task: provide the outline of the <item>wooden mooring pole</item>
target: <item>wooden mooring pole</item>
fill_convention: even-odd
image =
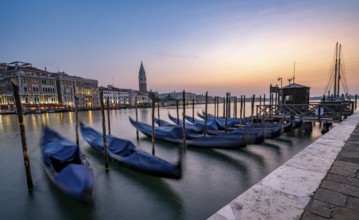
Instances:
[[[158,99],[157,102],[157,109],[158,123],[159,127],[161,123],[160,122],[160,103]]]
[[[243,118],[245,118],[246,114],[245,112],[246,108],[246,97],[244,94],[243,99]]]
[[[252,124],[254,120],[253,118],[254,114],[254,108],[255,104],[254,106],[255,100],[255,95],[252,96],[251,105],[251,114]]]
[[[154,123],[155,107],[155,95],[153,95],[152,100],[152,115],[151,119],[152,127],[152,155],[155,155],[155,128]]]
[[[239,116],[240,120],[240,125],[242,125],[242,121],[243,107],[243,95],[241,95],[240,102],[240,118]]]
[[[108,128],[108,134],[111,135],[111,131],[110,118],[110,111],[109,96],[107,99],[107,114]]]
[[[225,111],[225,133],[227,133],[228,120],[229,110],[229,99],[228,101],[229,97],[229,93],[227,91],[226,96],[226,103],[227,103]]]
[[[224,97],[223,100],[223,118],[225,118],[226,106],[226,97]]]
[[[217,95],[217,110],[216,117],[219,118],[219,98]]]
[[[177,124],[179,124],[179,100],[176,100],[176,104],[177,116]]]
[[[270,94],[270,113],[269,118],[272,119],[273,111],[273,94],[274,93]]]
[[[194,109],[195,101],[196,100],[192,99],[192,123],[194,123]]]
[[[76,141],[76,145],[79,146],[79,125],[78,121],[79,123],[78,114],[78,98],[79,97],[75,96],[75,101],[74,99],[75,107],[75,129]]]
[[[208,117],[207,112],[208,114],[208,107],[207,109],[208,105],[208,91],[206,92],[205,101],[205,118],[204,131],[204,135],[206,138],[207,129],[207,125]]]
[[[100,92],[100,101],[101,107],[102,119],[103,137],[104,156],[105,168],[106,172],[108,171],[109,167],[108,149],[107,143],[106,132],[106,126],[105,113],[104,100],[103,93],[103,89],[101,89]]]
[[[185,110],[185,90],[183,90],[182,98],[183,102],[183,106],[182,119],[183,120],[182,124],[183,130],[182,128],[183,132],[183,146],[186,146],[186,135],[185,120],[185,113],[186,115]]]
[[[136,132],[137,142],[139,139],[139,135],[138,120],[138,105],[137,101],[138,97],[136,95],[135,100],[135,106],[136,120]]]
[[[216,97],[214,97],[214,117],[216,117]]]
[[[267,104],[266,103],[266,95],[264,93],[263,98],[263,105]]]
[[[20,99],[19,94],[19,87],[12,82],[12,84],[14,95],[16,106],[18,119],[20,132],[21,140],[23,155],[25,169],[27,181],[27,186],[29,191],[31,192],[33,188],[33,183],[32,178],[30,165],[29,154],[27,147],[26,138],[25,128],[23,120],[22,108]]]
[[[76,145],[79,146],[79,126],[78,109],[78,97],[76,95],[75,84],[75,80],[73,83],[74,99],[75,116],[75,133],[76,141]]]
[[[228,117],[232,116],[231,115],[231,96],[230,92],[228,92],[228,96],[227,101],[228,99],[227,104],[227,113],[228,111],[227,116]]]
[[[235,99],[234,104],[235,102],[234,107],[234,118],[237,118],[238,102],[238,98],[236,95]]]
[[[355,96],[355,109],[357,109],[357,93]]]

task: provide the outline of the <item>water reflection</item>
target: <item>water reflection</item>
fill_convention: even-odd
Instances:
[[[215,162],[219,161],[225,164],[225,166],[232,166],[234,169],[235,170],[241,173],[247,173],[248,169],[246,164],[241,161],[237,159],[232,157],[224,152],[219,151],[221,150],[213,149],[206,149],[192,148],[188,148],[189,153],[194,152],[200,153],[205,156],[209,158],[211,161]]]
[[[264,164],[265,159],[263,155],[250,151],[250,147],[251,145],[246,146],[248,147],[242,148],[238,151],[234,151],[231,153],[236,153],[248,158],[249,156],[250,160],[252,160],[258,163],[259,163],[259,165],[263,166]]]
[[[171,180],[147,175],[123,167],[114,162],[110,162],[110,170],[107,174],[103,168],[104,160],[102,155],[95,151],[80,137],[80,147],[88,157],[95,168],[96,180],[95,201],[92,206],[87,206],[67,196],[60,191],[51,183],[46,175],[41,163],[41,154],[39,144],[42,124],[45,123],[64,136],[75,141],[74,122],[74,112],[60,113],[24,116],[31,166],[35,188],[32,196],[27,195],[26,182],[24,172],[21,145],[16,115],[0,115],[0,159],[2,187],[0,187],[0,205],[4,208],[0,214],[0,219],[25,219],[29,216],[38,219],[136,219],[205,219],[222,207],[305,147],[322,134],[315,125],[310,135],[306,135],[304,131],[294,131],[283,136],[278,139],[266,140],[263,144],[246,146],[245,148],[229,150],[219,149],[201,149],[190,147],[186,149],[183,159],[183,178],[179,180]],[[141,134],[138,142],[136,138],[136,129],[129,123],[128,116],[135,118],[135,109],[110,110],[111,130],[114,135],[135,142],[138,148],[147,152],[151,152],[152,146],[150,139]],[[175,163],[178,159],[178,145],[160,141],[156,141],[156,156]],[[80,111],[79,116],[80,120],[98,130],[102,131],[101,111]],[[151,119],[151,109],[138,109],[139,120],[149,124]],[[176,115],[176,107],[160,109],[161,119],[168,120],[167,114]],[[202,112],[203,106],[196,106],[195,112]],[[187,113],[191,113],[191,109],[187,108]]]

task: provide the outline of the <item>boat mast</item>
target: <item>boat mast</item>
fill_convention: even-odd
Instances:
[[[333,90],[334,94],[334,99],[337,95],[337,67],[338,59],[337,61],[338,49],[338,41],[336,44],[336,53],[335,51],[336,55],[335,68],[334,83],[334,92]]]
[[[341,53],[341,43],[339,46],[339,56],[338,65],[337,69],[338,67],[337,74],[338,72],[337,78],[338,76],[337,81],[337,96],[340,96],[340,92],[339,94],[340,88],[339,90],[340,85],[340,81],[341,77],[340,73],[340,69],[341,57],[340,59]]]
[[[295,83],[295,59],[294,61],[294,72],[293,79],[293,83]]]

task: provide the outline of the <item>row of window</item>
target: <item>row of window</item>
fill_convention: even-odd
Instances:
[[[51,88],[43,87],[42,89],[42,93],[47,93],[54,94],[55,92],[55,88]],[[32,89],[33,93],[39,93],[39,88],[37,86],[33,86]],[[28,91],[28,90],[27,87],[24,87],[23,90],[24,93],[27,93]],[[29,91],[30,93],[31,91],[31,90]]]

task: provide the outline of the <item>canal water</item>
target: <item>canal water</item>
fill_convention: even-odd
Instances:
[[[275,139],[267,140],[262,144],[254,145],[249,145],[242,149],[229,150],[219,149],[198,149],[188,147],[185,151],[183,161],[183,176],[181,180],[176,180],[154,177],[124,168],[114,162],[110,162],[110,171],[105,173],[103,157],[89,147],[80,134],[80,146],[95,168],[96,182],[96,190],[93,204],[85,204],[69,197],[57,189],[47,176],[42,166],[39,143],[42,124],[46,124],[71,140],[75,140],[75,122],[74,113],[50,113],[35,115],[24,115],[26,129],[27,143],[30,155],[31,171],[34,184],[33,192],[29,193],[27,189],[18,124],[16,115],[0,115],[0,208],[0,219],[50,219],[54,220],[73,219],[99,219],[103,220],[122,219],[206,219],[218,210],[307,146],[321,135],[319,125],[314,126],[312,132],[307,132],[303,129],[298,129]],[[111,129],[113,135],[133,141],[140,149],[150,152],[152,147],[151,140],[140,134],[140,140],[136,141],[136,129],[130,125],[129,117],[135,118],[135,109],[110,110]],[[178,145],[162,142],[156,142],[156,156],[172,162],[178,161]],[[101,111],[84,111],[79,113],[79,117],[82,122],[101,131]],[[160,118],[168,121],[168,112],[176,117],[176,107],[167,107],[160,110]],[[150,122],[151,118],[151,109],[139,109],[139,121]],[[202,112],[205,106],[197,105],[194,112]],[[192,110],[190,106],[186,110],[188,115],[192,115]],[[213,106],[209,106],[209,113],[213,112]]]

